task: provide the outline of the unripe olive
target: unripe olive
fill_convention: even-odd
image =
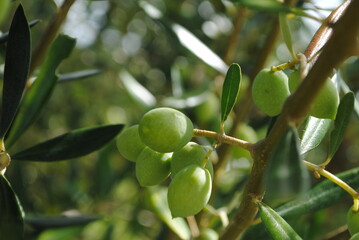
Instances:
[[[281,111],[284,103],[286,99],[290,94],[288,86],[288,78],[286,74],[281,71],[277,71],[273,72],[268,69],[264,69],[258,73],[253,82],[252,90],[252,94],[253,100],[255,104],[259,109],[265,113],[270,116],[274,116],[278,115]]]
[[[288,84],[290,92],[294,92],[297,88],[299,85],[301,81],[300,71],[295,71],[291,73],[288,76]]]
[[[353,211],[352,206],[347,213],[347,221],[348,229],[351,235],[353,235],[357,233],[359,233],[359,211],[355,212]]]
[[[327,79],[323,87],[320,91],[318,95],[316,97],[314,101],[311,109],[310,114],[311,115],[318,118],[335,119],[339,102],[339,95],[336,87],[334,83],[329,79]]]
[[[186,167],[192,164],[194,164],[200,166],[202,165],[203,161],[207,154],[207,152],[202,146],[198,144],[193,142],[188,142],[184,147],[179,150],[173,152],[171,164],[171,173],[173,177],[180,171]],[[213,165],[210,159],[209,158],[205,167],[210,173],[212,177],[213,175]]]
[[[120,134],[117,139],[117,147],[121,155],[127,159],[133,162],[135,162],[137,158],[142,151],[146,146],[143,144],[139,136],[138,127],[140,126],[136,125],[134,125],[130,127],[123,130]]]
[[[193,125],[191,121],[187,116],[180,112],[174,109],[168,108],[156,108],[146,113],[142,118],[139,125],[139,134],[141,139],[144,144],[156,151],[161,152],[172,152],[177,150],[181,148],[191,140],[193,133]]]
[[[198,240],[217,240],[219,239],[219,235],[218,234],[215,230],[208,228],[203,230],[202,230],[200,234],[200,238],[199,236]]]
[[[169,176],[170,172],[170,165],[172,153],[160,153],[153,150],[148,147],[146,147],[140,154],[137,159],[136,164],[136,176],[141,186],[151,186],[159,184],[165,180]]]
[[[196,165],[190,165],[179,172],[172,180],[169,186],[168,191],[168,202],[171,213],[173,218],[178,217],[185,217],[194,215],[201,211],[205,206],[207,204],[210,197],[212,185],[211,176],[208,170],[200,167]]]

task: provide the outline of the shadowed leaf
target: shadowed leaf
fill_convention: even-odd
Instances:
[[[74,72],[64,74],[60,74],[58,79],[60,83],[71,81],[82,79],[97,75],[103,72],[101,71],[103,70],[93,69],[88,69],[90,70],[85,70]]]
[[[0,129],[0,138],[4,137],[10,126],[17,111],[21,99],[28,75],[30,60],[31,49],[30,40],[30,33],[28,23],[23,9],[20,4],[16,11],[9,31],[9,35],[6,52],[4,75],[2,106]]]
[[[13,160],[45,161],[56,161],[74,158],[86,155],[100,148],[114,138],[122,129],[124,125],[108,125],[104,126],[79,129],[75,130],[36,145],[11,156]]]
[[[241,79],[241,69],[239,65],[237,64],[232,64],[228,70],[223,84],[222,94],[221,101],[221,121],[223,122],[225,121],[232,110],[237,100],[237,97],[239,92]]]

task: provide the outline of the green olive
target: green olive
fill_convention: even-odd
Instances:
[[[198,240],[217,240],[219,239],[219,235],[218,234],[215,230],[208,228],[203,230],[202,230],[200,234],[200,238],[199,236]]]
[[[334,83],[329,79],[328,79],[313,102],[310,114],[311,115],[317,118],[330,119],[335,119],[339,102],[339,95],[336,87]]]
[[[196,143],[192,142],[188,142],[184,147],[179,150],[173,152],[171,164],[171,172],[172,176],[174,176],[180,171],[186,167],[192,164],[197,164],[195,165],[201,166],[204,160],[207,155],[207,151],[200,145]],[[210,173],[212,177],[213,175],[213,166],[212,162],[209,158],[205,167]]]
[[[242,124],[238,127],[238,128],[235,136],[239,139],[244,140],[249,142],[254,143],[258,140],[257,135],[257,134],[253,128],[248,125]],[[238,159],[241,158],[252,159],[251,155],[249,151],[239,147],[234,146],[233,151],[233,157]]]
[[[136,176],[141,186],[151,186],[156,185],[161,183],[169,176],[170,172],[170,165],[172,153],[160,153],[153,150],[147,147],[140,153],[137,159],[136,164]]]
[[[116,143],[117,143],[117,147],[121,155],[127,159],[133,162],[134,162],[138,159],[137,158],[142,151],[146,146],[142,143],[141,139],[140,139],[138,130],[139,126],[138,125],[134,125],[130,127],[123,130],[118,137]]]
[[[357,233],[359,233],[359,211],[355,212],[353,211],[352,206],[347,213],[347,221],[348,229],[351,235],[353,235]]]
[[[288,84],[290,92],[294,92],[298,87],[301,81],[300,76],[300,72],[298,69],[297,71],[293,71],[293,72],[289,74],[288,79]]]
[[[191,140],[193,133],[193,125],[191,121],[187,116],[180,112],[174,109],[168,108],[156,108],[146,113],[142,118],[139,125],[139,134],[141,139],[144,144],[156,151],[161,152],[173,152],[181,148],[185,145]]]
[[[208,170],[200,167],[196,165],[190,165],[179,172],[172,180],[169,186],[168,191],[168,202],[171,213],[173,218],[178,217],[185,217],[194,215],[201,211],[206,205],[210,197],[212,187],[211,176]]]
[[[258,73],[253,82],[252,91],[252,97],[255,104],[260,110],[270,116],[274,116],[278,115],[281,111],[285,101],[290,94],[288,86],[288,78],[285,73],[281,71],[277,71],[273,72],[268,69],[264,69]]]
[[[349,240],[359,240],[359,233],[357,233],[353,235]]]

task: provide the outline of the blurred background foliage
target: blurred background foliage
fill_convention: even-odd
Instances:
[[[223,63],[217,63],[218,68],[210,66],[211,56],[206,59],[206,52],[191,51],[186,44],[191,45],[191,40],[185,43],[178,38],[173,24],[178,24],[189,31],[228,64],[235,62],[240,63],[244,76],[239,103],[244,99],[246,87],[252,78],[268,34],[277,23],[275,13],[240,8],[236,1],[162,0],[141,1],[125,0],[106,0],[102,1],[76,0],[71,9],[61,31],[77,39],[76,49],[60,68],[60,74],[90,69],[101,69],[101,74],[77,81],[60,82],[37,121],[27,131],[13,149],[20,150],[39,142],[77,128],[109,123],[137,124],[144,112],[155,106],[169,106],[181,109],[190,117],[197,127],[212,130],[218,129],[219,115],[219,97],[223,80]],[[12,162],[6,173],[23,206],[28,217],[70,215],[82,214],[102,218],[83,226],[40,232],[41,228],[28,228],[28,236],[40,239],[78,239],[95,240],[105,239],[176,239],[153,212],[146,201],[145,192],[136,181],[134,164],[123,159],[112,142],[100,151],[75,160],[52,163]],[[250,165],[250,156],[237,149],[232,152],[225,173],[218,179],[219,191],[212,206],[219,208],[226,206],[230,209],[237,202]],[[62,4],[61,0],[22,1],[28,20],[40,19],[39,23],[31,29],[33,48],[37,47],[47,26],[56,13],[58,7]],[[358,165],[359,147],[357,118],[353,123],[339,151],[327,170],[336,173]],[[319,236],[345,224],[345,214],[350,202],[348,197],[348,201],[311,216],[314,224],[311,229],[326,224],[325,229],[317,230]],[[289,23],[293,33],[294,47],[297,52],[303,52],[320,23],[310,19],[293,16]],[[254,142],[264,137],[269,119],[253,108],[238,131],[238,137]],[[321,18],[329,14],[331,9],[339,5],[340,1],[314,1],[298,1],[297,6],[315,9],[307,12]],[[340,74],[354,92],[358,90],[359,62],[357,58],[352,58],[342,68]],[[266,68],[290,60],[290,55],[279,36],[265,64]],[[319,163],[325,159],[327,149],[325,143],[308,156],[311,161]],[[7,18],[0,26],[2,32],[7,32],[14,11],[19,1],[13,1]],[[5,55],[1,54],[0,65],[4,62]],[[195,54],[203,54],[204,60],[198,58]],[[334,210],[336,218],[328,219]],[[235,26],[240,22],[242,27],[238,31]],[[240,112],[242,106],[238,104],[236,111]],[[240,10],[244,17],[239,19]],[[196,139],[203,142],[207,139]]]

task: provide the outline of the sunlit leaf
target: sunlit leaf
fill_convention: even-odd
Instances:
[[[120,77],[121,81],[123,84],[126,91],[132,99],[134,101],[140,106],[144,108],[145,109],[149,109],[153,108],[156,104],[156,98],[143,86],[129,73],[124,70],[120,72]]]
[[[330,128],[332,121],[331,119],[321,119],[310,116],[307,121],[303,133],[300,146],[301,152],[301,154],[304,154],[312,150],[318,146],[322,141],[326,135]]]
[[[312,212],[320,210],[328,207],[346,199],[346,197],[350,197],[350,195],[336,184],[327,179],[326,179],[304,194],[304,195],[297,199],[289,202],[275,209],[278,213],[282,216],[298,215]],[[339,178],[355,189],[359,188],[359,168],[355,168],[350,170],[343,172],[337,175]]]
[[[265,181],[266,185],[266,189],[265,202],[277,203],[290,200],[306,191],[310,188],[310,177],[308,171],[304,165],[299,149],[299,139],[294,128],[289,128],[278,143],[272,153],[266,173]]]
[[[21,99],[28,75],[31,51],[29,26],[23,9],[20,4],[16,11],[9,31],[9,35],[6,52],[4,75],[3,87],[2,106],[0,128],[0,138],[4,137],[10,126],[17,111]]]
[[[22,209],[16,195],[12,189],[11,185],[7,180],[4,175],[0,174],[0,239],[17,239],[21,240],[24,236],[24,227],[23,214]]]
[[[237,64],[232,64],[228,70],[223,84],[221,102],[221,121],[224,122],[227,118],[236,103],[238,94],[240,89],[241,75],[241,69],[239,65]]]
[[[178,24],[173,24],[172,29],[177,36],[181,44],[189,50],[195,55],[207,64],[218,71],[224,73],[227,71],[228,67],[226,63],[216,54],[208,47],[194,35],[192,33],[182,26]]]
[[[55,40],[49,49],[47,57],[41,67],[39,75],[26,94],[24,98],[6,141],[7,148],[11,146],[37,118],[43,107],[47,102],[52,93],[57,81],[56,69],[63,60],[69,56],[75,45],[76,40],[64,35],[59,35]]]
[[[271,236],[274,240],[282,240],[287,239],[294,240],[298,240],[302,239],[292,228],[284,219],[271,208],[265,204],[260,202],[258,204],[261,218],[267,230]]]
[[[38,161],[56,161],[74,158],[86,155],[100,148],[114,138],[122,129],[124,125],[106,125],[104,126],[78,129],[67,133],[36,145],[11,156],[13,160]]]
[[[338,149],[343,139],[345,132],[346,129],[354,109],[354,103],[355,99],[354,94],[353,92],[348,92],[341,100],[338,109],[336,118],[334,122],[334,128],[332,132],[331,132],[329,148],[329,158],[331,159],[334,155]]]
[[[176,234],[182,239],[190,239],[191,233],[188,226],[186,222],[183,218],[172,218],[170,210],[168,206],[167,197],[167,189],[163,187],[148,187],[147,190],[147,199],[151,208],[160,219]]]
[[[58,79],[60,83],[65,82],[82,79],[94,76],[99,74],[102,73],[102,70],[94,69],[88,69],[90,70],[85,70],[74,72],[63,74],[59,74],[59,75]]]

